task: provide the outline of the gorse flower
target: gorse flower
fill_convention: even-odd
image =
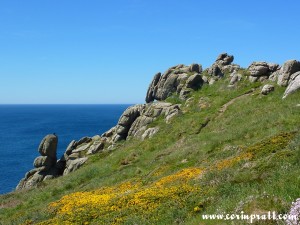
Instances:
[[[128,215],[131,213],[139,213],[145,216],[149,215],[163,204],[170,202],[174,202],[184,205],[186,196],[199,193],[200,188],[195,186],[190,183],[191,180],[199,176],[203,171],[199,168],[186,168],[174,174],[167,176],[147,185],[143,185],[137,182],[125,182],[114,186],[101,188],[95,191],[87,192],[78,192],[67,195],[49,205],[49,210],[56,215],[53,219],[46,221],[40,224],[87,224],[91,221],[98,218],[109,221],[109,219],[111,224],[118,224],[124,222],[124,218],[119,215]],[[156,220],[154,216],[152,220]]]

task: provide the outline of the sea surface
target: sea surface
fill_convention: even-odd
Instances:
[[[99,135],[116,125],[120,116],[129,105],[0,105],[0,194],[7,193],[13,191],[21,178],[23,178],[26,172],[33,168],[33,162],[36,157],[41,156],[38,152],[38,146],[45,135],[55,133],[58,137],[58,147],[57,156],[60,157],[66,149],[69,143],[73,140],[78,140],[85,136],[90,136]]]

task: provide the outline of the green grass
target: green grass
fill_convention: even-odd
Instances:
[[[102,187],[113,186],[124,181],[140,181],[146,186],[160,178],[173,174],[182,169],[190,167],[199,167],[207,170],[202,177],[190,182],[202,190],[201,193],[182,197],[185,201],[179,208],[176,202],[169,201],[163,202],[155,212],[149,216],[160,217],[154,224],[216,224],[216,221],[202,221],[200,215],[219,212],[237,212],[242,210],[246,213],[250,213],[273,210],[279,212],[286,213],[289,209],[291,202],[300,196],[300,168],[299,164],[300,152],[299,114],[300,108],[295,106],[299,104],[300,92],[296,93],[282,101],[284,88],[276,86],[275,91],[266,96],[259,95],[262,83],[251,83],[245,80],[241,82],[233,89],[228,88],[229,79],[221,79],[212,86],[206,85],[200,90],[192,93],[193,99],[189,106],[184,106],[184,102],[179,102],[176,96],[167,100],[173,103],[181,103],[184,113],[173,119],[171,124],[166,124],[162,118],[157,119],[151,126],[159,126],[161,130],[152,138],[144,141],[134,140],[123,142],[113,151],[106,150],[96,155],[91,156],[86,165],[67,176],[44,182],[34,189],[26,191],[22,191],[0,196],[0,224],[16,224],[41,222],[54,217],[48,210],[48,204],[59,199],[63,196],[74,192],[96,190]],[[123,224],[152,224],[147,216],[143,214],[127,214]],[[252,154],[253,158],[243,158],[237,161],[228,161],[229,166],[220,170],[212,169],[216,165],[226,159],[233,159],[247,152]],[[238,99],[228,106],[225,112],[219,112],[222,106],[231,100],[246,93],[253,88],[253,93]],[[101,224],[101,217],[88,222]],[[201,208],[199,212],[192,210],[197,206]],[[158,175],[154,176],[157,171],[161,171]]]

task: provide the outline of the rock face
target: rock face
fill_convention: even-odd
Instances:
[[[157,100],[159,101],[164,100],[170,96],[174,93],[180,94],[184,90],[195,90],[199,89],[203,85],[203,81],[200,73],[202,73],[202,66],[199,64],[192,64],[189,66],[185,66],[181,64],[170,68],[163,74],[159,73],[155,75],[148,89],[146,96],[146,103],[154,102],[152,101]]]
[[[283,99],[287,97],[289,95],[299,90],[300,90],[300,72],[297,72],[292,75],[291,76],[290,78],[288,87],[287,87],[283,96]]]
[[[25,177],[21,180],[16,188],[18,190],[23,189],[27,189],[35,186],[40,182],[44,180],[53,178],[60,175],[63,172],[56,165],[56,155],[58,139],[56,135],[54,135],[50,134],[45,137],[44,138],[40,144],[38,150],[41,155],[35,159],[33,164],[35,168],[26,173]]]
[[[295,60],[289,60],[285,62],[280,71],[280,73],[278,79],[278,85],[287,87],[291,76],[291,75],[299,71],[300,71],[300,62]]]

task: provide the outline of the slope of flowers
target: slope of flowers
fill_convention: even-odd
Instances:
[[[102,188],[98,190],[89,192],[78,192],[67,195],[63,197],[58,201],[54,202],[49,205],[49,210],[56,216],[52,219],[39,224],[88,224],[93,221],[97,221],[98,224],[121,224],[127,220],[128,215],[137,214],[141,215],[148,220],[155,221],[159,219],[158,210],[163,204],[175,204],[179,207],[185,207],[186,200],[190,195],[199,194],[200,188],[191,184],[191,180],[199,176],[203,171],[199,168],[186,168],[174,174],[162,178],[148,185],[143,185],[138,182],[126,182],[115,186]]]
[[[86,192],[78,192],[67,195],[49,205],[49,210],[52,214],[53,218],[41,223],[41,224],[134,224],[138,222],[142,224],[146,222],[149,224],[164,223],[160,219],[165,218],[163,214],[167,211],[175,212],[178,209],[185,209],[185,216],[191,215],[202,210],[196,205],[196,201],[205,195],[205,192],[197,186],[193,184],[193,180],[203,175],[209,171],[221,171],[247,161],[253,160],[261,154],[268,152],[275,152],[285,148],[293,137],[295,133],[284,133],[272,137],[249,147],[243,148],[236,155],[215,162],[208,166],[205,170],[197,167],[192,167],[183,169],[173,174],[157,179],[165,168],[161,168],[152,175],[152,178],[158,180],[146,184],[139,181],[124,182],[120,184],[108,187],[104,187],[94,191]]]

